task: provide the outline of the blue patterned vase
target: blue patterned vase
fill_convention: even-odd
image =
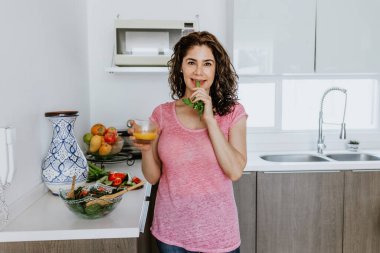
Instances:
[[[87,179],[88,168],[87,161],[75,138],[73,131],[74,127],[74,123],[78,115],[76,111],[63,111],[61,112],[47,112],[45,115],[53,125],[53,135],[47,156],[42,163],[42,179],[46,185],[51,191],[53,194],[58,195],[60,189],[70,189],[73,176],[76,175],[76,186],[84,185]]]

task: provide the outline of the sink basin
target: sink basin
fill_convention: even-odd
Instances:
[[[259,157],[267,161],[276,162],[327,162],[328,160],[324,158],[318,156],[307,154],[288,154],[284,155],[264,155]]]
[[[339,161],[376,161],[380,160],[380,157],[375,156],[373,155],[362,153],[345,153],[343,154],[327,154],[326,156],[334,160]]]

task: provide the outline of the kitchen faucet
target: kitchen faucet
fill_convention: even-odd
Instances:
[[[337,87],[331,87],[325,91],[322,97],[319,115],[319,127],[318,136],[317,149],[318,153],[323,154],[323,150],[327,147],[326,146],[324,142],[324,138],[322,127],[323,123],[323,106],[324,100],[327,94],[332,91],[339,91],[345,94],[345,102],[343,116],[342,122],[341,124],[340,139],[346,139],[345,117],[346,110],[347,96],[347,91],[348,90]]]

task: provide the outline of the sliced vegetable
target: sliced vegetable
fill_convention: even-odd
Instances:
[[[127,176],[127,174],[119,172],[110,172],[108,176],[108,180],[113,181],[116,179],[114,178],[121,178],[123,181]]]
[[[132,178],[132,182],[136,184],[140,183],[141,182],[141,178],[140,180],[139,178],[135,176],[135,177]]]
[[[111,186],[113,182],[114,181],[105,180],[103,184],[108,185],[106,186]]]
[[[95,182],[101,183],[105,184],[103,183],[108,180],[108,176],[106,175],[102,177]]]
[[[120,185],[123,181],[121,178],[117,177],[113,180],[112,186],[115,186],[116,187]]]

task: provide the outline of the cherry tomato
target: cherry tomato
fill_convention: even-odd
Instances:
[[[127,175],[126,173],[116,172],[110,172],[108,176],[108,180],[111,181],[113,181],[116,177],[117,179],[117,177],[122,179],[123,180],[125,179]]]
[[[123,180],[121,178],[117,177],[113,180],[112,186],[119,186],[122,182]]]
[[[79,199],[80,198],[84,197],[88,195],[88,191],[84,190],[82,190],[79,195]]]
[[[116,173],[114,174],[116,178],[117,177],[118,177],[122,179],[123,181],[126,177],[126,174],[124,173]]]
[[[110,174],[109,172],[108,179],[109,181],[113,181],[116,177],[115,173],[116,175],[116,173],[111,172]]]
[[[137,184],[141,182],[141,178],[140,180],[139,178],[135,176],[135,177],[132,178],[132,183],[133,181],[136,185]]]

